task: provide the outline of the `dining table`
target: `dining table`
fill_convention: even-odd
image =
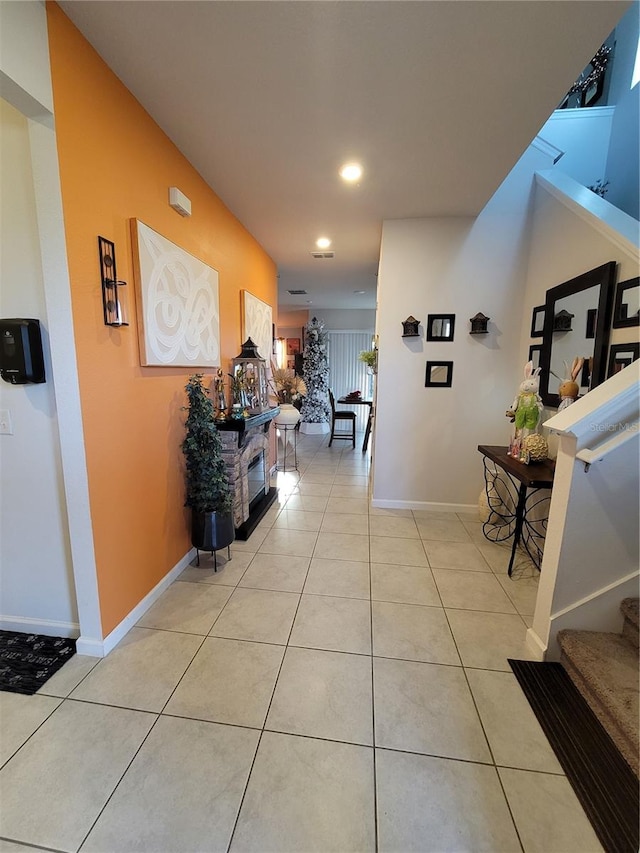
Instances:
[[[362,448],[362,452],[366,452],[371,432],[374,413],[373,400],[363,398],[358,396],[354,397],[344,396],[339,398],[336,402],[342,405],[361,405],[368,406],[369,410]]]

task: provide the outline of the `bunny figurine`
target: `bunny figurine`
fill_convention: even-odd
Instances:
[[[539,378],[540,368],[533,368],[533,362],[529,361],[524,368],[524,378],[520,386],[518,394],[514,400],[510,409],[506,411],[506,416],[515,422],[515,432],[507,454],[523,462],[528,462],[526,449],[522,445],[527,436],[536,433],[541,411],[543,407],[542,401],[539,395]]]
[[[558,413],[574,403],[579,394],[579,383],[576,381],[582,369],[584,362],[584,358],[575,357],[570,369],[567,362],[564,362],[565,370],[565,378],[559,387],[558,392],[561,401],[558,407]]]

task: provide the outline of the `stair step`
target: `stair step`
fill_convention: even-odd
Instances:
[[[563,630],[557,635],[562,654],[561,662],[572,679],[635,772],[639,773],[639,694],[638,651],[620,634],[583,631]]]
[[[637,648],[640,644],[640,634],[639,630],[640,612],[640,598],[629,598],[622,601],[620,609],[624,617],[623,636],[633,644]]]

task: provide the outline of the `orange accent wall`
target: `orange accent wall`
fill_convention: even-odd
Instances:
[[[142,368],[139,359],[129,219],[138,219],[219,271],[222,367],[226,370],[241,345],[241,289],[247,289],[272,306],[276,321],[277,284],[275,264],[239,221],[235,218],[108,67],[55,3],[47,4],[54,105],[85,442],[102,624],[105,637],[190,549],[189,512],[183,508],[184,484],[182,455],[184,387],[190,371],[186,368]],[[129,328],[113,329],[103,323],[97,240],[99,234],[115,242],[118,277],[128,282]],[[168,206],[168,187],[177,186],[192,200],[192,217],[182,218]],[[54,376],[56,384],[64,384],[64,377]]]

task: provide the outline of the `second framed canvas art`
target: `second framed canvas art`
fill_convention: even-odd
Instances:
[[[250,337],[256,345],[260,356],[265,359],[269,369],[272,350],[272,336],[273,332],[272,319],[272,307],[246,290],[242,290],[242,336],[243,342]]]

